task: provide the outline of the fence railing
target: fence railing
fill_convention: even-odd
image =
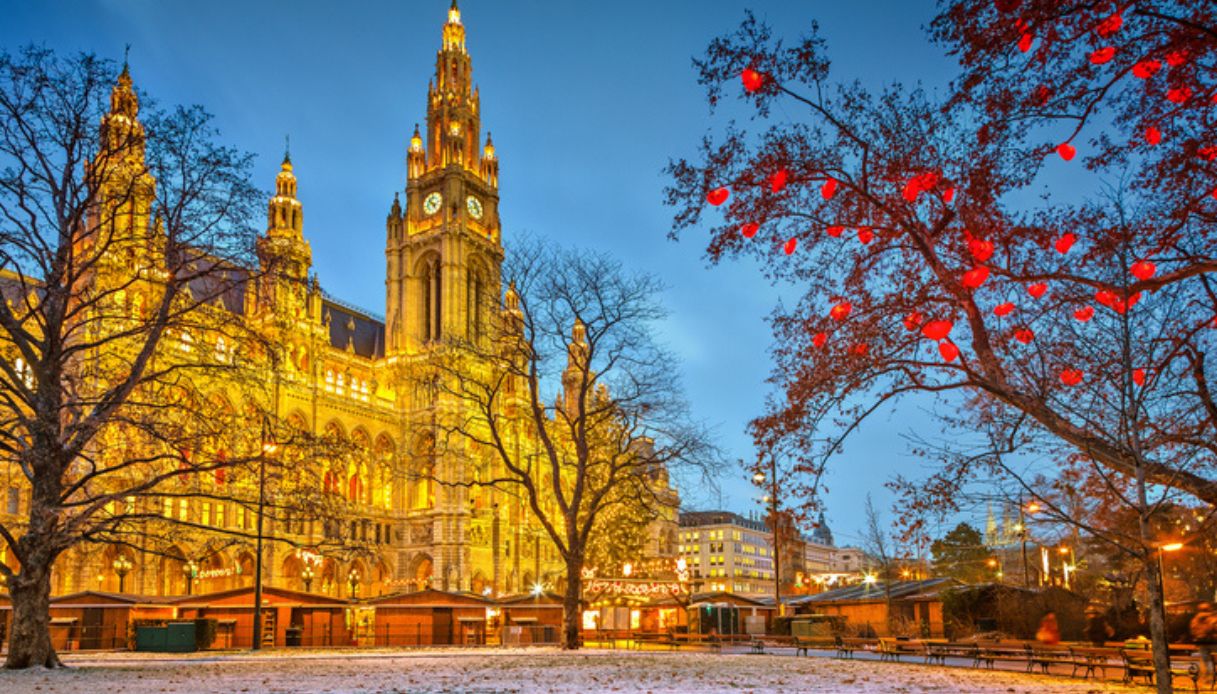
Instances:
[[[66,624],[52,624],[50,628],[52,644],[59,651],[119,650],[129,648],[131,644],[127,625],[90,625]]]

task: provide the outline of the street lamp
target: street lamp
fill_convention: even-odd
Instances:
[[[1162,589],[1164,604],[1166,599],[1165,592],[1166,580],[1165,582],[1164,560],[1163,558],[1166,552],[1176,552],[1184,548],[1184,544],[1180,542],[1164,544],[1159,547],[1158,557],[1159,579]]]
[[[348,580],[350,588],[350,599],[355,599],[356,595],[357,586],[360,579],[360,572],[356,569],[351,569],[348,575]]]
[[[301,577],[304,584],[305,592],[311,592],[311,584],[315,574],[311,564],[306,563],[301,573]]]
[[[267,421],[263,416],[261,436],[261,454],[258,459],[259,464],[258,497],[256,525],[256,539],[254,605],[252,650],[260,650],[262,643],[262,593],[264,508],[265,504],[266,459],[277,451],[277,445],[268,430]],[[278,372],[276,359],[275,368],[276,406],[278,394]]]
[[[197,577],[199,568],[198,564],[194,560],[190,560],[183,566],[183,570],[186,580],[186,594],[191,596],[193,580]]]
[[[781,598],[781,574],[780,570],[781,548],[781,534],[778,501],[778,493],[777,456],[771,453],[770,457],[769,476],[760,470],[754,473],[752,480],[758,487],[762,487],[768,481],[769,489],[762,501],[768,507],[773,543],[774,595],[778,616],[785,616],[785,610]]]
[[[124,555],[120,555],[112,562],[112,567],[119,579],[119,593],[123,593],[125,589],[125,577],[133,567],[132,562]]]

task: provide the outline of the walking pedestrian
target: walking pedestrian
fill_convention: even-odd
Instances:
[[[1039,629],[1036,634],[1036,639],[1046,645],[1055,645],[1060,643],[1060,629],[1054,612],[1048,612],[1042,619]]]
[[[1200,653],[1205,670],[1205,674],[1210,678],[1210,683],[1216,676],[1214,666],[1213,649],[1217,641],[1217,614],[1213,610],[1212,603],[1203,602],[1198,605],[1198,611],[1191,621],[1189,627],[1191,635]]]

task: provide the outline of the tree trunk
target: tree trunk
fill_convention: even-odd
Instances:
[[[1149,599],[1149,622],[1157,689],[1160,694],[1170,694],[1173,690],[1165,616],[1163,580],[1158,561],[1158,549],[1148,555],[1146,565]]]
[[[1160,569],[1161,554],[1162,550],[1150,524],[1146,477],[1143,464],[1137,466],[1136,486],[1139,517],[1138,530],[1144,551],[1143,555],[1147,578],[1149,599],[1149,623],[1156,683],[1159,694],[1169,694],[1173,691],[1165,617],[1163,581]]]
[[[577,650],[581,644],[580,638],[582,611],[582,558],[574,558],[567,561],[567,578],[563,604],[563,626],[562,647],[566,650]]]
[[[32,562],[22,565],[20,572],[12,577],[9,587],[12,604],[12,627],[9,639],[9,649],[5,665],[6,669],[23,669],[39,666],[47,668],[62,667],[51,641],[49,608],[50,586],[50,562]]]

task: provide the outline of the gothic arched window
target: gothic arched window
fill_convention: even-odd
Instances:
[[[437,256],[426,262],[422,276],[423,285],[422,298],[422,340],[426,342],[440,339],[442,335],[442,273],[440,257]]]

